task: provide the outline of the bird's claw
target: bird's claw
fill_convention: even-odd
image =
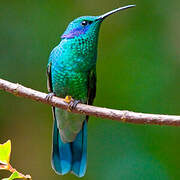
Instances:
[[[71,110],[75,109],[78,103],[80,103],[80,100],[73,100],[75,101],[71,101],[69,104],[69,109]]]
[[[68,107],[67,111],[71,112],[72,110],[76,108],[77,104],[81,101],[79,100],[75,100],[70,96],[66,96],[64,101],[67,103],[68,103]]]
[[[54,92],[50,92],[50,94],[49,92],[45,98],[48,102],[49,101],[51,100],[54,95],[55,97],[55,93]]]

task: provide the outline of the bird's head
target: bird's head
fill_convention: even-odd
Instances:
[[[62,39],[67,38],[65,39],[69,39],[77,37],[81,37],[83,38],[87,36],[96,36],[99,31],[100,25],[103,20],[110,15],[122,10],[124,10],[136,6],[134,5],[130,5],[122,7],[121,7],[117,9],[111,11],[99,16],[86,16],[80,17],[72,21],[68,26],[64,33],[61,37]]]

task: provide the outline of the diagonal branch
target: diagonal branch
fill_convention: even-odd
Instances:
[[[99,117],[103,118],[107,118],[112,120],[116,120],[120,122],[125,122],[139,124],[148,124],[165,125],[180,126],[180,116],[170,115],[149,114],[145,113],[139,113],[128,111],[115,110],[113,109],[98,107],[82,104],[79,103],[74,110],[71,111],[74,113],[85,114],[87,115]],[[17,96],[19,96],[30,99],[57,107],[64,109],[68,109],[68,105],[66,102],[65,103],[63,98],[56,97],[52,97],[52,99],[48,100],[46,98],[47,94],[25,87],[19,84],[12,83],[8,81],[1,79],[0,80],[0,89],[13,94]]]

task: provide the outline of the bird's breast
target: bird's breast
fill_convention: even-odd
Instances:
[[[52,72],[52,82],[53,90],[56,94],[56,95],[64,98],[64,97],[68,95],[74,97],[72,98],[77,99],[83,101],[83,102],[86,101],[87,97],[87,85],[88,81],[87,77],[88,77],[87,73],[83,72],[77,72],[66,69],[61,69],[55,68]]]
[[[53,50],[53,52],[51,56],[52,62],[51,73],[52,71],[52,82],[53,90],[56,94],[57,96],[64,97],[68,95],[71,96],[76,99],[86,101],[87,97],[88,79],[88,75],[91,70],[95,67],[96,63],[96,47],[92,47],[92,45],[87,46],[87,42],[82,40],[68,40],[64,39],[66,40],[62,40],[60,44]]]

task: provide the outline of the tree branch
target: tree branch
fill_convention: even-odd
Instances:
[[[139,124],[148,124],[165,125],[180,126],[180,116],[170,115],[149,114],[145,113],[136,113],[136,112],[116,110],[107,108],[98,107],[82,104],[79,103],[76,107],[76,108],[71,111],[74,113],[85,114],[87,115],[110,119],[119,121],[124,122]],[[61,98],[53,96],[52,99],[48,100],[46,98],[47,94],[25,87],[17,83],[17,84],[6,81],[7,80],[0,79],[0,89],[13,94],[16,96],[19,96],[30,99],[57,107],[64,109],[68,109],[68,105],[66,102],[65,103],[63,98]]]

